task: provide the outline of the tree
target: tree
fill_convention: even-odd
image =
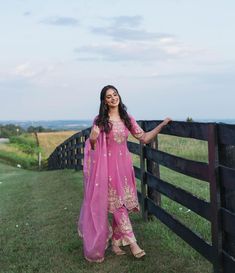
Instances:
[[[193,122],[193,121],[192,117],[187,117],[186,122]]]
[[[25,132],[25,131],[22,127],[12,124],[8,124],[4,125],[0,125],[0,137],[4,138],[8,138],[12,136],[16,136],[21,134]]]

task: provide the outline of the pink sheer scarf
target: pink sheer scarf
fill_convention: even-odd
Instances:
[[[88,138],[85,144],[84,155],[84,165],[83,169],[84,175],[84,197],[77,226],[78,232],[83,239],[84,256],[88,261],[97,262],[103,261],[106,247],[109,239],[111,235],[109,230],[108,217],[108,169],[106,136],[104,132],[101,132],[97,141],[95,150],[92,150],[89,139]]]

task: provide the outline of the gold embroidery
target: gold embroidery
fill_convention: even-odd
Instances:
[[[124,122],[113,122],[113,127],[112,127],[114,138],[115,141],[120,144],[121,143],[125,141],[126,140],[125,127],[123,123]]]
[[[122,200],[120,196],[118,196],[117,192],[109,183],[108,196],[108,201],[109,207],[109,211],[113,212],[115,209],[121,207],[123,203],[122,204]]]
[[[104,257],[99,259],[93,260],[92,260],[85,256],[85,259],[90,262],[96,262],[100,263],[104,261]]]
[[[114,231],[114,235],[112,238],[112,244],[117,246],[124,245],[122,246],[128,245],[136,241],[133,231],[131,223],[128,217],[124,214],[122,214],[120,219],[120,223],[115,227]],[[117,239],[115,239],[115,234],[119,235],[120,236],[121,234],[121,238]]]
[[[132,231],[132,226],[130,221],[128,217],[125,216],[125,214],[122,214],[120,221],[120,224],[117,225],[114,230],[114,234],[115,232],[116,234],[120,232],[123,233],[133,232]]]
[[[132,228],[129,218],[124,215],[126,214],[122,214],[122,216],[120,220],[119,230],[123,233],[132,232]]]
[[[134,242],[136,242],[136,239],[134,235],[130,237],[131,238],[127,237],[127,236],[121,239],[115,240],[116,239],[112,238],[112,244],[118,246],[124,246],[129,245]]]
[[[139,209],[139,204],[135,192],[134,194],[134,189],[130,187],[127,183],[127,179],[125,175],[125,177],[124,193],[123,198],[120,196],[119,196],[116,190],[109,183],[108,198],[109,210],[110,212],[114,212],[115,210],[123,205],[129,210],[130,210],[134,209],[138,211]],[[111,178],[112,177],[109,177],[109,181]]]
[[[135,194],[134,193],[133,188],[130,187],[127,183],[127,179],[125,176],[124,196],[125,204],[125,206],[129,209],[131,209],[136,207],[139,208],[139,205]]]

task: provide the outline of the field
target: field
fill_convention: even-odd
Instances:
[[[147,254],[144,260],[138,261],[133,258],[128,250],[128,254],[121,257],[114,256],[108,248],[105,262],[101,264],[90,264],[85,261],[82,254],[82,241],[78,238],[76,230],[76,219],[79,213],[82,197],[82,173],[72,170],[46,171],[32,171],[15,168],[4,164],[0,164],[0,221],[1,227],[0,236],[1,240],[0,257],[0,273],[29,273],[33,272],[48,273],[52,272],[59,273],[90,273],[94,272],[101,273],[136,273],[140,272],[147,273],[207,273],[212,272],[212,265],[156,219],[146,223],[142,221],[140,214],[130,214],[136,236],[140,244],[145,250]],[[205,162],[207,161],[207,146],[206,142],[168,136],[159,135],[159,149],[183,157]],[[186,208],[162,196],[162,207],[168,211],[207,240],[210,241],[210,226],[208,222]],[[161,166],[160,173],[162,179],[185,189],[202,198],[209,200],[209,189],[207,183],[181,175]],[[43,141],[43,135],[39,136],[39,143],[44,143],[42,149],[48,153],[54,149],[56,136],[46,134]],[[138,166],[138,157],[133,156],[134,164]]]
[[[42,149],[44,158],[48,158],[50,154],[54,151],[55,148],[65,140],[74,134],[78,132],[76,131],[60,131],[58,132],[45,132],[37,133],[38,138],[40,146]]]
[[[159,135],[159,150],[167,152],[171,154],[201,162],[208,162],[208,155],[207,142],[203,141],[196,140],[164,135]],[[183,223],[197,233],[203,238],[209,242],[211,241],[210,222],[199,216],[195,213],[181,205],[171,200],[163,195],[161,195],[161,203],[162,207],[175,216]],[[210,200],[209,191],[209,183],[181,174],[160,165],[160,178],[165,181],[188,191],[194,195],[208,201]],[[139,167],[139,159],[137,155],[133,155],[133,160],[135,166]],[[139,191],[140,189],[140,181],[137,180]],[[136,141],[131,138],[130,141]]]
[[[37,141],[35,135],[30,133],[24,134],[17,137],[10,138],[10,143],[0,143],[0,162],[6,162],[14,166],[20,166],[26,169],[38,169],[38,155],[41,151],[42,159],[42,166],[46,168],[46,161],[48,157],[53,151],[56,147],[69,137],[78,131],[61,131],[59,132],[49,132],[37,133],[40,148],[37,145]]]

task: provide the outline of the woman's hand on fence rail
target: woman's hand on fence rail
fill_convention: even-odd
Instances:
[[[165,127],[168,123],[172,122],[172,119],[168,117],[166,118],[165,118],[163,122],[162,122]]]
[[[148,132],[145,132],[143,136],[141,138],[141,142],[145,144],[147,144],[154,140],[155,138],[158,134],[162,130],[164,126],[168,125],[168,124],[173,121],[172,120],[172,119],[168,117],[166,118],[165,118],[163,122],[162,122],[156,127],[152,130]]]

